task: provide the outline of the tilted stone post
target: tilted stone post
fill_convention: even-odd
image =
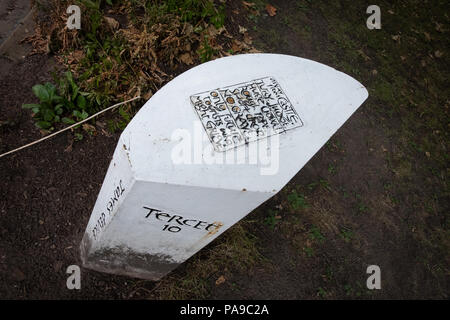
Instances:
[[[358,82],[345,74],[322,64],[293,56],[273,54],[245,54],[218,59],[198,66],[180,75],[158,91],[139,111],[123,132],[119,140],[81,244],[81,256],[84,266],[98,271],[154,280],[158,280],[194,254],[279,191],[298,172],[365,100],[368,95],[367,90]]]

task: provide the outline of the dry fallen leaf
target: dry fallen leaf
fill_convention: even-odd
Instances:
[[[107,131],[103,129],[101,129],[103,135],[107,137],[112,137],[112,135]],[[72,146],[70,146],[70,151],[72,150]]]
[[[186,23],[185,24],[183,28],[184,34],[189,36],[190,35],[194,32],[194,26],[193,28],[192,24]]]
[[[250,49],[250,46],[245,43],[238,40],[234,39],[232,43],[232,47],[231,47],[234,52],[238,52],[246,49]]]
[[[192,60],[192,55],[188,52],[181,54],[180,57],[180,61],[187,65],[190,65],[194,63],[193,58]]]
[[[255,3],[251,3],[246,1],[242,1],[243,6],[248,7],[246,8],[254,7],[255,5]]]
[[[261,51],[253,47],[252,47],[246,52],[251,53],[263,53],[263,51]]]
[[[435,51],[434,55],[438,58],[442,57],[443,56],[443,52],[442,52],[438,50],[436,51]]]
[[[225,282],[226,280],[224,276],[222,274],[216,281],[216,285],[219,285]]]
[[[276,14],[277,9],[273,6],[269,4],[266,5],[266,10],[270,17],[271,16],[275,16]]]
[[[245,33],[244,36],[243,40],[245,44],[250,45],[252,44],[252,40],[250,36],[249,37],[248,33]]]
[[[83,58],[84,54],[82,50],[75,50],[75,51],[68,55],[67,59],[67,63],[70,64],[77,63]]]
[[[68,145],[64,150],[64,152],[71,152],[72,150],[72,143]]]
[[[109,27],[113,30],[118,29],[120,25],[118,21],[113,18],[109,17],[104,17],[104,18],[106,21]]]
[[[444,30],[442,27],[442,24],[441,24],[437,22],[433,22],[435,23],[435,27],[436,31],[441,32],[445,31]]]
[[[357,52],[363,57],[365,61],[367,61],[371,60],[369,56],[366,55],[362,49],[357,50]]]
[[[148,100],[152,97],[153,93],[152,91],[148,91],[147,93],[143,94],[143,98],[146,100]]]
[[[231,48],[234,53],[238,52],[242,50],[242,47],[240,46],[238,41],[237,40],[233,41],[233,42],[231,46]]]
[[[86,131],[91,132],[95,132],[96,130],[96,128],[92,125],[85,123],[83,125],[82,123],[82,128]]]
[[[398,41],[400,39],[400,35],[394,35],[390,37],[395,41]]]
[[[218,29],[217,29],[212,25],[210,25],[206,30],[206,31],[210,37],[214,37],[219,34]]]
[[[244,34],[247,30],[247,29],[239,25],[239,33]]]

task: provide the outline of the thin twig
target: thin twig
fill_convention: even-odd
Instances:
[[[0,158],[26,148],[43,141],[52,137],[58,134],[68,130],[81,124],[88,121],[93,118],[109,110],[119,106],[130,102],[141,98],[138,96],[123,102],[118,103],[102,110],[87,118],[58,131],[48,135],[40,139],[20,147],[2,154],[1,153]]]

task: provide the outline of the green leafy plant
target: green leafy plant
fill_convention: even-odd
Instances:
[[[325,298],[327,296],[327,292],[321,287],[319,287],[317,292],[317,296],[323,298]]]
[[[215,53],[215,52],[211,46],[210,47],[209,41],[207,36],[205,36],[202,44],[198,50],[198,52],[201,62],[203,63],[211,60],[211,59]]]
[[[72,73],[69,71],[64,73],[64,77],[59,80],[59,90],[63,98],[63,103],[68,115],[62,118],[62,121],[67,124],[73,124],[78,121],[86,119],[89,115],[88,111],[93,108],[86,98],[90,94],[85,92],[81,92],[79,87],[74,81]]]
[[[31,109],[35,120],[35,125],[39,128],[52,131],[57,123],[73,124],[79,121],[86,119],[94,109],[93,105],[86,97],[90,94],[80,91],[78,85],[74,81],[72,73],[68,70],[61,79],[55,79],[59,87],[57,87],[51,83],[39,84],[33,86],[32,91],[41,102],[38,104],[25,104],[21,106],[25,109]]]
[[[358,205],[358,210],[360,213],[364,213],[367,212],[368,208],[361,200],[359,203],[358,201],[357,207]]]
[[[346,242],[350,242],[352,240],[353,236],[353,232],[349,229],[341,229],[341,236],[344,240]]]
[[[309,247],[304,247],[304,249],[303,247],[304,251],[308,257],[310,257],[314,256],[314,252],[313,248]]]
[[[328,172],[331,174],[335,174],[336,172],[336,168],[333,164],[329,164],[328,167]]]
[[[270,228],[274,229],[276,224],[279,222],[279,217],[277,216],[277,212],[273,210],[269,209],[269,211],[268,209],[269,215],[265,218],[264,223],[270,227]]]
[[[312,226],[309,232],[310,236],[311,239],[316,240],[320,242],[322,242],[326,239],[325,238],[318,227],[316,226]]]
[[[31,109],[34,115],[33,115],[36,121],[35,124],[38,128],[49,130],[53,130],[53,124],[61,121],[61,116],[64,112],[63,98],[57,94],[57,89],[53,84],[49,83],[45,83],[44,85],[40,84],[33,86],[32,91],[41,102],[38,104],[23,104],[21,108],[27,109]]]
[[[84,137],[83,134],[79,133],[75,133],[74,135],[75,141],[81,141],[83,138]]]
[[[131,120],[132,116],[129,111],[128,111],[123,107],[119,107],[119,111],[120,119],[116,120],[109,120],[108,123],[108,127],[109,131],[113,133],[117,130],[124,130],[127,125]]]

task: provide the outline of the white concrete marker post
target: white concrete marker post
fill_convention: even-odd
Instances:
[[[367,90],[356,80],[325,65],[297,57],[274,54],[247,54],[218,59],[198,66],[178,76],[157,92],[139,111],[121,135],[81,244],[81,258],[85,267],[99,271],[153,280],[158,280],[187,259],[280,190],[309,160],[368,97]],[[271,156],[262,160],[269,152]]]

